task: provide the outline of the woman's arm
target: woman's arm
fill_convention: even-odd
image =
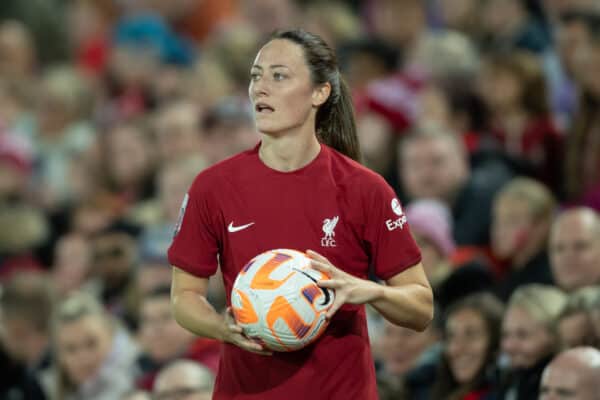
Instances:
[[[425,274],[422,264],[419,263],[392,277],[386,281],[386,286],[375,284],[384,289],[379,293],[381,294],[369,303],[392,323],[410,328],[419,331],[425,330],[433,318],[434,307],[433,306],[433,293]]]
[[[312,259],[312,263],[315,268],[328,274],[332,279],[320,281],[319,286],[336,289],[336,298],[328,314],[329,319],[344,303],[359,304],[369,303],[376,309],[388,320],[392,323],[419,331],[425,330],[433,318],[433,294],[424,272],[421,263],[415,265],[387,280],[387,286],[368,280],[360,279],[341,270],[332,265],[326,258],[313,251],[308,250],[307,255]]]
[[[171,308],[174,319],[184,328],[199,336],[211,338],[230,343],[249,351],[261,354],[270,354],[259,344],[243,336],[241,327],[236,324],[229,309],[224,316],[220,315],[206,299],[208,284],[208,279],[194,276],[176,267],[173,267],[171,293]]]

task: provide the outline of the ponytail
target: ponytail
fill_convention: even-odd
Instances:
[[[352,100],[348,86],[336,70],[337,79],[333,79],[332,88],[332,93],[326,103],[321,106],[317,112],[316,119],[316,126],[317,134],[321,142],[331,147],[356,161],[361,161],[360,148],[357,133]]]

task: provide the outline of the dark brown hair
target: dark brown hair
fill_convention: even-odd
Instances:
[[[516,51],[512,52],[501,52],[489,54],[486,58],[486,64],[495,70],[506,71],[518,79],[521,89],[520,104],[530,116],[537,117],[542,117],[548,115],[550,111],[550,106],[548,100],[548,91],[546,82],[542,67],[540,63],[533,54],[523,51]]]
[[[477,373],[472,381],[463,385],[459,384],[454,377],[451,371],[447,358],[444,356],[438,366],[437,378],[432,390],[432,399],[448,399],[461,398],[469,392],[484,387],[489,379],[489,368],[494,365],[497,354],[500,344],[500,336],[502,320],[504,309],[503,303],[490,293],[484,292],[474,294],[470,295],[458,301],[449,307],[445,317],[446,322],[453,315],[462,310],[470,310],[474,311],[480,315],[484,321],[489,339],[488,347],[486,351],[486,358],[481,369]],[[446,332],[447,325],[444,329]]]
[[[311,72],[312,81],[314,85],[320,85],[329,82],[331,86],[331,92],[329,98],[318,109],[316,117],[316,131],[320,141],[356,161],[360,161],[360,149],[356,129],[353,106],[350,92],[339,71],[336,55],[323,39],[317,35],[300,29],[278,31],[271,35],[270,40],[281,39],[288,40],[302,47],[307,65]]]

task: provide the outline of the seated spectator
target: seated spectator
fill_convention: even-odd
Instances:
[[[517,400],[528,400],[538,398],[540,378],[544,369],[559,348],[559,339],[554,329],[554,324],[566,302],[566,296],[558,289],[551,286],[535,284],[529,284],[521,287],[514,292],[508,303],[508,307],[503,319],[502,330],[501,349],[506,360],[505,371],[498,389],[499,398],[509,398]]]
[[[110,191],[120,203],[121,207],[121,216],[133,211],[138,202],[151,199],[155,193],[154,180],[156,161],[156,151],[155,144],[145,125],[131,122],[114,125],[102,135],[102,155],[105,168],[103,172],[106,178],[106,185]]]
[[[205,117],[203,126],[205,134],[204,139],[205,150],[204,153],[209,164],[213,164],[237,153],[251,148],[257,144],[260,139],[253,125],[251,110],[245,100],[233,97],[230,97],[220,101],[210,109],[208,111]]]
[[[600,14],[591,14],[585,21],[585,34],[588,38],[579,47],[576,58],[576,80],[580,87],[581,94],[571,130],[568,135],[565,152],[566,156],[566,178],[565,182],[568,200],[574,204],[588,206],[600,211],[600,137],[597,133],[600,126],[599,112],[600,108],[600,78],[597,72],[600,67]]]
[[[201,125],[202,113],[199,107],[189,102],[175,102],[164,105],[157,113],[154,129],[156,135],[157,147],[159,158],[162,163],[178,160],[192,156],[198,156],[203,151]]]
[[[171,314],[170,291],[170,286],[160,286],[151,291],[142,298],[140,306],[140,319],[138,337],[144,353],[139,357],[137,363],[142,373],[137,383],[138,387],[148,390],[153,388],[157,371],[168,363],[180,358],[191,359],[201,363],[216,374],[220,352],[220,343],[214,340],[203,338],[197,338],[191,333],[180,326],[173,318]]]
[[[491,393],[492,385],[491,379],[499,349],[503,307],[502,303],[489,293],[478,293],[465,298],[452,305],[446,313],[446,321],[444,326],[443,357],[440,361],[436,380],[431,390],[430,399],[485,399]]]
[[[592,209],[585,207],[566,210],[556,218],[552,226],[549,244],[549,250],[553,277],[557,285],[562,289],[570,292],[589,285],[600,284],[600,216]]]
[[[520,52],[510,52],[490,55],[485,58],[480,78],[480,92],[490,111],[490,125],[492,137],[497,141],[499,149],[505,154],[520,174],[528,175],[540,180],[556,193],[560,190],[560,180],[562,168],[562,137],[555,126],[550,112],[546,84],[541,64],[534,55]]]
[[[91,247],[89,241],[82,235],[74,233],[60,237],[55,246],[54,257],[54,262],[51,271],[53,283],[57,291],[61,296],[66,295],[73,291],[81,289],[88,281],[91,273],[92,261]]]
[[[552,280],[546,246],[552,220],[556,205],[553,195],[543,184],[529,178],[515,178],[506,185],[495,198],[494,203],[491,242],[492,254],[502,265],[505,275],[496,287],[496,292],[501,299],[507,300],[515,289],[521,285],[531,283],[552,284]]]
[[[411,233],[421,250],[422,256],[422,262],[426,274],[429,281],[434,288],[446,278],[451,272],[450,257],[455,250],[455,244],[452,235],[452,221],[450,213],[447,207],[442,203],[435,200],[418,200],[411,203],[404,209],[411,229]]]
[[[564,351],[554,358],[544,371],[540,387],[540,400],[562,399],[585,400],[596,400],[598,397],[598,382],[600,382],[600,351],[591,347],[578,347]]]
[[[133,326],[135,310],[134,298],[136,265],[138,261],[136,243],[134,238],[125,226],[114,225],[96,234],[92,240],[92,276],[95,280],[99,297],[110,312],[124,320],[128,325]]]
[[[214,374],[208,369],[192,361],[179,360],[172,363],[161,370],[158,374],[153,392],[153,398],[156,400],[171,400],[184,398],[191,400],[211,400],[214,383]]]
[[[453,133],[433,127],[423,127],[404,138],[398,149],[399,175],[402,189],[410,200],[429,198],[441,201],[451,208],[453,219],[453,238],[458,246],[473,245],[482,246],[488,244],[492,200],[495,194],[511,175],[504,165],[493,163],[483,168],[471,171],[466,150],[462,142]]]
[[[28,28],[28,26],[19,21],[13,20],[4,20],[0,25],[0,61],[0,75],[14,81],[20,81],[32,80],[35,71],[36,61],[36,53],[32,35]]]
[[[197,175],[205,168],[206,164],[201,157],[188,157],[166,163],[158,172],[155,179],[158,192],[156,198],[146,209],[145,226],[139,239],[139,244],[142,253],[152,253],[165,255],[173,237],[175,226],[179,216],[186,193]]]
[[[580,346],[593,346],[596,342],[590,314],[594,303],[600,298],[600,287],[594,287],[590,286],[571,293],[563,310],[557,320],[556,327],[563,349],[568,349]]]
[[[53,330],[55,358],[55,363],[51,370],[45,372],[42,380],[47,396],[52,399],[81,399],[92,400],[117,399],[132,389],[136,372],[135,363],[138,352],[136,346],[128,334],[94,297],[81,292],[75,292],[61,302],[58,306],[54,316]]]
[[[54,300],[54,296],[49,278],[45,275],[30,272],[16,274],[4,285],[0,299],[0,311],[2,319],[0,334],[0,366],[3,376],[0,380],[0,398],[7,399],[22,395],[20,398],[36,400],[44,398],[37,380],[42,370],[48,366],[51,360],[50,351],[50,321]]]
[[[71,163],[73,158],[89,151],[94,144],[96,135],[95,131],[89,121],[93,103],[90,84],[82,74],[71,66],[60,66],[45,71],[42,81],[36,91],[35,124],[29,133],[34,147],[34,151],[36,158],[34,173],[37,184],[38,196],[36,200],[42,205],[53,211],[67,205],[72,199],[73,192],[72,183],[68,176]]]
[[[538,21],[529,13],[525,3],[519,0],[491,0],[485,2],[482,6],[480,17],[482,29],[485,33],[481,45],[486,49],[512,49],[516,48],[528,50],[537,53],[542,53],[550,44],[550,38],[539,21]]]
[[[459,31],[469,35],[473,39],[479,40],[483,32],[482,26],[483,22],[480,17],[483,4],[476,0],[462,0],[457,2],[456,0],[440,0],[438,4],[441,20],[446,28]]]
[[[407,375],[411,369],[420,369],[411,379],[415,381],[412,385],[420,385],[422,379],[429,379],[432,365],[436,364],[439,351],[437,344],[439,339],[438,327],[432,323],[424,332],[419,332],[392,324],[386,320],[383,320],[384,328],[381,336],[373,345],[374,354],[379,354],[381,366],[378,372],[378,386],[396,390],[400,390],[408,385]]]

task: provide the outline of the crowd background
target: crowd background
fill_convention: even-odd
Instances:
[[[167,0],[3,0],[0,6],[0,330],[0,399],[144,399],[209,398],[219,355],[219,342],[194,337],[174,323],[169,310],[170,269],[166,256],[183,197],[198,171],[257,143],[247,91],[251,61],[269,33],[278,28],[301,27],[321,35],[337,51],[343,76],[352,88],[364,164],[383,175],[399,195],[415,238],[423,250],[423,263],[436,295],[436,320],[424,333],[396,327],[370,312],[369,329],[382,399],[537,399],[542,372],[558,352],[578,347],[558,360],[595,360],[597,380],[600,337],[600,192],[600,2],[596,0]],[[220,310],[225,303],[220,277],[211,278],[210,301]],[[581,391],[589,362],[572,363],[558,378],[575,370]]]

